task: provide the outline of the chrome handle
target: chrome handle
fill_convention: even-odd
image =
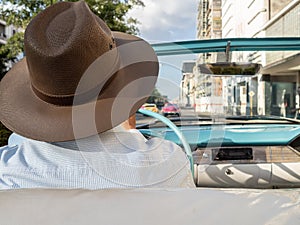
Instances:
[[[235,174],[231,171],[233,170],[227,169],[225,171],[226,176],[227,175],[232,175]]]

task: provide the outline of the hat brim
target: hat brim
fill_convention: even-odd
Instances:
[[[0,118],[1,122],[9,129],[23,136],[40,141],[55,142],[72,140],[89,136],[106,131],[125,121],[138,110],[151,94],[151,91],[154,87],[155,81],[145,85],[149,88],[139,88],[144,92],[137,96],[105,96],[94,101],[84,104],[69,106],[60,106],[48,103],[37,97],[31,87],[29,72],[27,66],[26,57],[20,61],[5,75],[0,84],[0,106],[1,104]],[[135,76],[130,82],[149,77],[157,77],[159,68],[156,56],[151,46],[146,42],[132,35],[117,32],[113,32],[117,47],[138,41],[140,47],[141,43],[149,56],[150,51],[149,61],[144,59],[139,62],[134,62],[133,64],[120,69],[115,76],[129,76],[134,70]],[[121,61],[125,58],[136,57],[140,49],[132,49],[125,54],[121,51],[119,56]],[[114,83],[112,82],[109,88],[114,88]],[[125,81],[122,85],[131,85]]]

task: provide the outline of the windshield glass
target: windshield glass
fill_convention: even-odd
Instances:
[[[209,58],[206,57],[207,53],[159,56],[160,64],[160,73],[158,81],[156,85],[156,94],[154,101],[160,108],[170,106],[180,107],[182,113],[174,115],[185,117],[239,117],[241,122],[243,120],[249,120],[251,116],[257,120],[278,117],[282,117],[282,119],[299,119],[299,90],[297,81],[299,74],[296,61],[289,59],[294,58],[300,59],[299,51],[284,51],[276,52],[262,51],[260,52],[241,51],[237,52],[230,52],[230,61],[241,63],[250,63],[259,65],[259,70],[253,74],[240,74],[241,69],[238,65],[231,70],[226,74],[211,73],[202,65],[210,65],[204,62],[203,58],[211,63],[216,63],[219,56],[225,55],[221,52],[214,52],[210,54]],[[274,55],[280,55],[280,59],[272,57]],[[289,57],[282,60],[281,58],[289,54]],[[233,75],[229,73],[233,71]]]
[[[168,104],[177,104],[182,111],[171,117],[229,117],[234,118],[239,117],[239,121],[248,120],[252,117],[256,120],[266,120],[271,118],[291,119],[299,120],[299,68],[300,55],[299,44],[300,29],[298,21],[296,24],[294,15],[299,15],[300,9],[300,2],[246,1],[203,1],[186,1],[179,3],[167,14],[163,9],[156,11],[157,16],[153,19],[155,23],[164,14],[168,19],[179,18],[178,25],[185,24],[183,27],[160,23],[162,29],[154,29],[150,32],[151,27],[146,28],[141,26],[141,35],[148,38],[158,55],[160,66],[159,78],[151,101],[157,105],[161,113],[162,107]],[[282,46],[273,47],[279,44],[273,41],[277,38],[290,38],[294,41],[294,49],[284,43],[287,39],[281,39]],[[142,21],[147,21],[147,13],[141,14],[137,9],[134,15],[138,15]],[[254,43],[250,40],[260,38],[270,38],[260,43]],[[217,40],[225,40],[227,45],[221,48]],[[155,5],[159,6],[159,2],[144,7],[145,12]],[[237,38],[242,38],[243,42],[235,42]],[[179,16],[179,11],[183,13],[186,18]],[[171,33],[162,35],[161,30]],[[242,13],[235,13],[237,8]],[[197,40],[204,41],[196,43]]]

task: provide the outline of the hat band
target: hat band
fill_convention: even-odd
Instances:
[[[76,103],[74,103],[74,101],[75,95],[68,95],[54,96],[50,96],[43,93],[37,89],[32,85],[31,86],[33,91],[37,97],[46,102],[52,104],[60,106],[68,106],[77,105],[81,104],[86,103],[95,99],[97,99],[99,92],[98,88],[95,88],[85,93],[78,95],[76,95]]]

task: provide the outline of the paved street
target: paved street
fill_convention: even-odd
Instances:
[[[184,117],[195,117],[197,115],[194,110],[194,108],[181,108],[181,116]]]
[[[146,116],[145,116],[141,114],[137,113],[136,116],[136,121],[137,125],[142,124],[147,124],[151,123],[156,119]]]

